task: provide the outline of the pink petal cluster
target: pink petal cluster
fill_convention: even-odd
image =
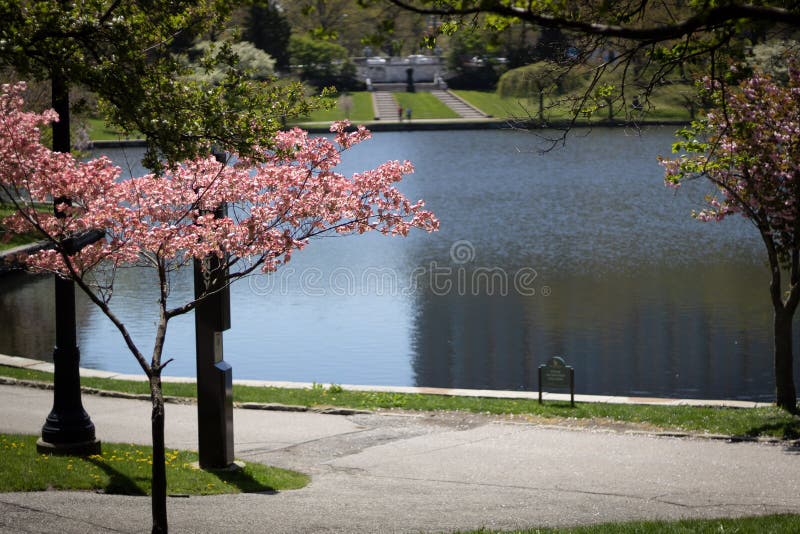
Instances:
[[[171,270],[213,253],[268,272],[290,259],[292,251],[302,249],[309,239],[324,233],[362,233],[373,229],[389,235],[406,235],[412,227],[433,232],[440,223],[421,201],[410,202],[394,185],[414,170],[410,162],[389,161],[376,168],[349,177],[335,172],[341,152],[371,136],[363,127],[348,132],[349,122],[333,124],[334,142],[297,129],[279,133],[272,148],[261,161],[242,159],[234,166],[223,165],[211,157],[186,161],[160,176],[150,175],[120,181],[120,169],[103,157],[79,163],[69,154],[54,153],[39,142],[39,126],[57,119],[53,112],[37,114],[22,111],[24,84],[3,85],[0,100],[0,185],[6,194],[16,198],[20,209],[3,223],[14,232],[37,231],[56,244],[56,248],[28,256],[27,263],[35,268],[79,275],[105,261],[115,265],[140,262]],[[105,229],[106,238],[70,256],[62,245],[65,238],[87,229]],[[64,197],[71,203],[58,206],[67,217],[57,218],[49,211],[36,210],[36,203]],[[228,216],[215,219],[211,212],[222,204],[228,205]]]
[[[720,95],[720,107],[707,113],[701,133],[707,134],[707,139],[700,143],[695,139],[676,145],[688,152],[675,159],[662,160],[661,164],[665,169],[665,184],[676,188],[685,180],[700,176],[706,177],[717,187],[718,195],[706,197],[707,207],[693,215],[701,221],[719,221],[731,214],[738,213],[752,219],[762,233],[768,233],[781,247],[790,248],[797,245],[800,198],[800,72],[796,65],[789,69],[788,82],[779,84],[768,76],[758,73],[741,83],[738,89],[720,90],[719,84],[709,80],[705,81],[706,89]]]

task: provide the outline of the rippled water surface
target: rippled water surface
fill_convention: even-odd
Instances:
[[[342,170],[358,172],[388,159],[411,159],[418,170],[401,185],[410,198],[423,198],[441,220],[441,231],[433,235],[418,233],[404,239],[372,235],[322,239],[313,243],[279,273],[242,282],[233,289],[232,329],[224,333],[225,354],[237,378],[376,384],[535,390],[537,366],[553,355],[561,355],[576,368],[576,389],[581,393],[770,399],[773,391],[767,274],[757,233],[743,218],[710,225],[693,221],[688,214],[701,203],[707,188],[699,182],[676,194],[664,188],[655,156],[668,155],[673,132],[668,128],[645,131],[642,136],[621,129],[580,132],[563,147],[541,155],[535,135],[504,131],[380,133],[347,155]],[[15,275],[0,280],[0,352],[49,359],[52,348],[52,280]],[[116,331],[99,312],[83,301],[78,305],[83,366],[129,372],[139,371]],[[156,294],[146,272],[127,270],[119,280],[114,304],[143,345],[152,337]],[[189,316],[171,322],[166,353],[176,359],[167,370],[172,375],[194,375],[193,318]],[[190,296],[191,272],[175,283],[174,299]],[[109,151],[119,163],[138,159],[136,151]]]

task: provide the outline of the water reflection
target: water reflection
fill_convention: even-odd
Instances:
[[[535,389],[537,366],[553,355],[562,355],[575,367],[578,391],[587,393],[771,399],[771,312],[760,243],[755,231],[741,218],[718,224],[701,224],[688,217],[707,191],[699,182],[676,195],[663,187],[655,155],[669,153],[671,129],[649,131],[640,137],[621,130],[599,130],[571,140],[564,148],[541,156],[534,148],[535,138],[518,132],[384,132],[345,156],[343,172],[355,172],[391,159],[411,159],[418,169],[401,187],[411,198],[423,198],[442,221],[441,232],[394,240],[378,235],[317,240],[277,274],[239,283],[232,292],[232,329],[225,333],[225,353],[237,378],[508,389]],[[15,277],[0,280],[0,352],[46,358],[52,353],[51,279]],[[79,298],[79,333],[84,365],[127,372],[140,372],[116,331],[98,311]],[[141,270],[123,271],[113,304],[140,343],[148,348],[155,326],[155,293]],[[167,371],[175,375],[194,375],[194,339],[191,315],[171,323],[165,354],[176,359]],[[172,287],[176,302],[192,291],[188,270]],[[136,160],[136,153],[111,152],[114,160]]]
[[[55,309],[53,300],[54,284],[51,278],[45,276],[35,277],[20,273],[12,273],[0,278],[0,324],[2,328],[3,352],[14,355],[21,355],[51,362],[55,338],[55,329],[53,320]]]
[[[765,286],[759,283],[732,293],[726,270],[710,269],[698,274],[682,269],[662,269],[637,276],[574,277],[550,280],[550,295],[522,296],[513,292],[505,297],[491,294],[441,296],[428,291],[418,297],[415,327],[415,382],[432,386],[495,388],[497,383],[508,389],[536,389],[537,367],[553,355],[562,355],[576,367],[576,386],[580,392],[598,394],[771,399],[771,377],[768,309],[759,305],[741,306],[741,301],[761,303]],[[764,273],[755,266],[743,274],[766,284]]]

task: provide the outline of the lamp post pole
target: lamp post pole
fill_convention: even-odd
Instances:
[[[95,426],[82,406],[79,373],[80,352],[77,345],[74,282],[55,276],[55,289],[56,342],[53,354],[54,370],[54,399],[53,406],[42,429],[42,435],[37,444],[38,452],[48,454],[83,455],[99,454],[102,446],[95,436]],[[69,90],[62,73],[54,72],[52,76],[52,104],[59,117],[59,121],[53,124],[53,151],[66,152],[70,151]],[[69,200],[57,197],[54,201],[55,216],[62,216],[55,206]]]

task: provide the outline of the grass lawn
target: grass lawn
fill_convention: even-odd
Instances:
[[[338,95],[336,98],[336,104],[331,110],[319,110],[314,112],[308,117],[298,119],[297,122],[332,122],[348,118],[354,123],[361,123],[373,120],[374,116],[371,93],[364,91]],[[346,113],[346,104],[348,100],[351,106],[348,117]]]
[[[538,117],[538,98],[527,99],[510,97],[502,98],[495,92],[462,90],[456,90],[455,93],[482,111],[497,118],[508,118],[525,119]],[[689,121],[690,117],[686,107],[684,95],[694,94],[694,88],[684,85],[675,85],[658,88],[651,98],[651,108],[647,108],[645,113],[635,119],[639,120],[652,121],[656,120]],[[544,103],[545,107],[545,116],[551,120],[562,120],[570,118],[570,113],[565,105],[547,109],[551,103],[546,96]],[[607,118],[607,112],[599,109],[592,118],[596,120],[602,120]],[[618,112],[614,118],[622,120],[626,118]],[[579,95],[579,91],[574,91],[573,96]]]
[[[371,93],[363,91],[339,95],[335,98],[336,104],[330,110],[317,110],[307,117],[298,118],[295,122],[299,123],[306,122],[320,122],[329,123],[348,118],[342,99],[348,97],[351,105],[349,112],[349,119],[354,123],[364,123],[374,119],[374,113]],[[95,141],[106,140],[117,140],[125,138],[120,132],[107,126],[103,119],[88,118],[90,139]],[[140,135],[133,135],[129,138],[140,138]]]
[[[107,493],[131,495],[146,495],[150,493],[152,451],[150,447],[110,443],[102,443],[102,454],[85,458],[39,454],[36,450],[36,436],[0,434],[0,461],[4,467],[0,471],[0,492],[25,491],[42,491],[50,489],[99,490]],[[198,495],[229,493],[275,491],[301,488],[308,484],[309,478],[303,474],[253,463],[246,464],[244,468],[236,471],[219,470],[203,470],[195,467],[199,457],[193,452],[166,449],[168,493]]]
[[[0,222],[0,252],[16,247],[16,246],[28,244],[40,240],[40,237],[36,234],[31,233],[21,234],[10,234],[9,236]],[[14,209],[10,205],[0,204],[0,220],[14,213]]]
[[[744,534],[783,534],[800,532],[800,516],[787,514],[727,519],[665,521],[655,521],[620,523],[612,523],[569,528],[536,528],[524,530],[510,531],[478,530],[463,534],[598,534],[723,534],[729,533]]]
[[[453,92],[477,108],[493,117],[500,118],[525,117],[529,114],[533,115],[537,109],[532,101],[526,99],[508,98],[502,98],[494,92],[470,90],[454,90]]]
[[[306,389],[291,389],[235,385],[233,391],[235,402],[276,403],[314,407],[329,406],[363,409],[400,409],[426,411],[441,410],[456,410],[480,413],[512,415],[522,420],[549,421],[569,420],[598,421],[604,423],[634,423],[646,429],[718,434],[730,436],[766,436],[784,439],[797,439],[800,435],[800,418],[775,407],[744,409],[676,406],[629,405],[594,403],[577,403],[574,408],[563,402],[546,402],[540,405],[536,400],[518,399],[501,399],[394,393],[349,391],[335,385],[325,388],[320,385]],[[149,391],[146,382],[125,381],[88,377],[81,377],[82,386],[147,395]],[[0,366],[0,375],[14,378],[52,382],[51,373],[4,366]],[[164,383],[165,395],[184,397],[196,397],[195,384]]]
[[[402,92],[394,92],[393,95],[398,104],[405,110],[410,108],[412,111],[412,121],[415,119],[448,119],[459,118],[459,115],[430,93],[426,92],[418,92],[414,93]],[[405,119],[405,111],[404,112],[404,121]]]
[[[89,138],[94,141],[99,141],[127,139],[138,139],[142,137],[138,132],[126,137],[120,131],[108,126],[102,118],[89,118],[87,121],[89,129]]]

